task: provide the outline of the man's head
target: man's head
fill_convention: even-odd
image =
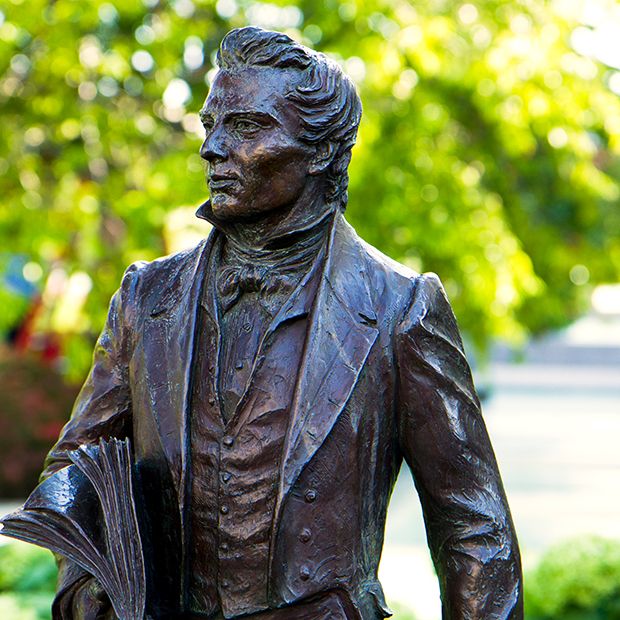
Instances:
[[[307,190],[308,182],[320,178],[324,189],[323,201],[345,208],[347,199],[348,167],[361,115],[361,103],[352,82],[333,61],[295,42],[284,34],[249,27],[230,31],[223,40],[217,58],[219,70],[201,114],[207,133],[200,155],[209,163],[209,180],[213,209],[216,214],[241,217],[256,215],[291,204]]]

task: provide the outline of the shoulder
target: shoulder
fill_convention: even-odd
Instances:
[[[348,223],[344,222],[350,241],[355,244],[364,261],[371,291],[377,305],[382,306],[398,315],[393,317],[410,326],[413,321],[418,323],[426,317],[446,317],[453,320],[452,310],[439,276],[433,272],[419,273],[386,255],[362,239]]]
[[[391,315],[399,314],[405,306],[409,305],[410,300],[421,276],[419,273],[391,258],[361,238],[353,228],[343,219],[340,228],[347,244],[354,248],[360,270],[364,273],[374,305],[379,309],[379,315],[383,311]]]
[[[191,248],[150,261],[138,261],[132,264],[126,269],[121,285],[121,295],[125,305],[150,306],[165,297],[170,290],[180,288],[192,281],[198,264],[209,239],[203,239],[200,243]]]
[[[433,272],[420,273],[392,259],[361,239],[360,242],[365,252],[373,273],[382,275],[389,283],[399,287],[407,287],[416,297],[430,299],[437,296],[445,298],[445,290],[438,275]]]
[[[190,266],[199,258],[205,246],[207,239],[203,239],[200,243],[192,247],[179,252],[164,256],[151,261],[138,261],[130,265],[125,272],[125,276],[133,279],[146,280],[161,278]]]
[[[462,358],[461,362],[466,363],[463,354],[463,345],[456,318],[443,286],[438,276],[434,273],[424,273],[417,278],[410,302],[402,316],[398,326],[397,333],[411,343],[417,351],[425,351],[423,357],[431,359],[440,351],[445,351],[438,357],[455,357]]]
[[[357,252],[361,257],[367,268],[368,275],[376,279],[378,284],[382,279],[397,286],[407,285],[407,283],[415,281],[419,274],[413,270],[389,257],[360,237],[355,229],[348,223],[343,216],[338,222],[337,231],[337,235],[342,245],[349,245],[355,248]]]

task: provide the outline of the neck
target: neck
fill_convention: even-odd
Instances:
[[[306,201],[299,201],[289,208],[266,214],[261,219],[228,221],[214,216],[209,200],[198,209],[197,216],[208,221],[221,232],[225,235],[227,241],[232,246],[244,251],[254,254],[268,253],[295,245],[308,236],[314,236],[312,232],[324,228],[323,224],[330,220],[338,209],[337,205],[325,202],[321,197],[310,202]]]

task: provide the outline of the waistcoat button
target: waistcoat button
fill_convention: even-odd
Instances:
[[[305,581],[309,579],[311,574],[309,568],[305,566],[302,566],[300,570],[300,576],[301,580]]]
[[[222,473],[221,478],[224,483],[227,483],[231,478],[231,473],[226,471]]]
[[[224,435],[223,442],[224,446],[229,447],[229,448],[233,446],[234,442],[234,438],[228,435],[226,435],[225,437]]]
[[[315,501],[317,497],[317,492],[313,489],[311,489],[306,492],[305,497],[306,502],[311,503]]]
[[[307,543],[311,538],[311,532],[308,528],[304,528],[299,535],[299,540],[303,543]]]
[[[226,505],[222,505],[220,508],[220,513],[224,515],[228,514],[229,512],[229,507]]]

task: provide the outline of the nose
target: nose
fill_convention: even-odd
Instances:
[[[227,151],[224,133],[221,128],[215,128],[210,131],[208,131],[205,139],[200,149],[200,157],[210,163],[216,160],[226,159],[227,155]]]

